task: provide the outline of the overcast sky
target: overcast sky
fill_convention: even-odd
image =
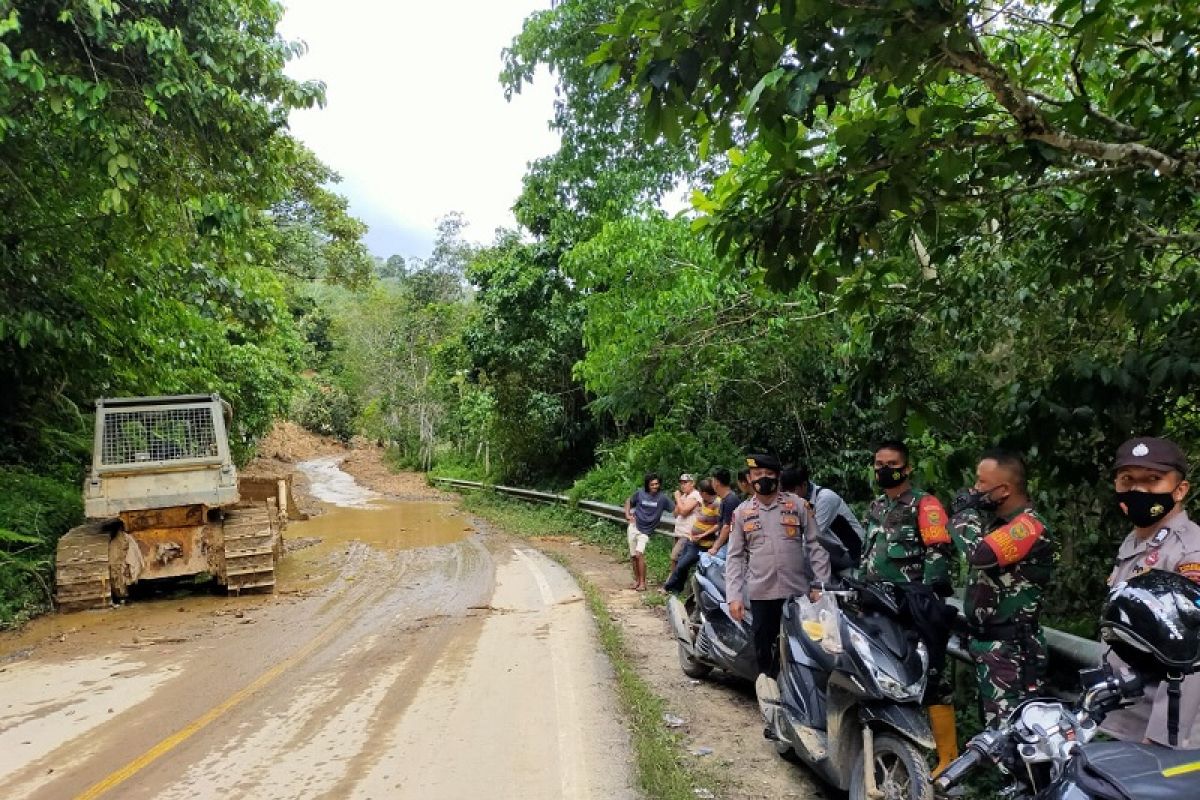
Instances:
[[[351,212],[371,227],[366,241],[373,254],[383,257],[393,254],[428,256],[437,217],[453,210],[462,211],[470,223],[467,238],[489,243],[496,227],[515,225],[509,210],[519,191],[527,162],[557,150],[557,137],[546,128],[552,110],[553,84],[546,73],[509,104],[498,81],[501,49],[510,43],[528,14],[550,6],[550,0],[313,0],[284,0],[287,10],[281,31],[285,38],[305,40],[310,50],[287,68],[293,78],[319,78],[328,84],[325,109],[292,113],[291,130],[344,178],[337,190],[349,198]]]

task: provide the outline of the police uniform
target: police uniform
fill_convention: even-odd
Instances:
[[[1143,539],[1132,530],[1120,545],[1108,583],[1110,587],[1154,569],[1179,573],[1200,584],[1200,528],[1182,509],[1161,520],[1154,534]],[[1167,719],[1168,701],[1166,682],[1158,682],[1147,685],[1142,703],[1110,713],[1102,725],[1102,730],[1119,739],[1140,742],[1147,739],[1162,745],[1168,745]],[[1173,469],[1183,474],[1187,469],[1182,454],[1173,444],[1166,441],[1146,438],[1127,442],[1118,453],[1118,466],[1144,466],[1165,471]],[[1178,747],[1200,748],[1200,672],[1183,678],[1180,708]],[[1128,670],[1128,665],[1109,652],[1105,659],[1113,669]],[[1134,450],[1138,444],[1145,444],[1145,452]]]
[[[958,512],[951,521],[951,535],[970,566],[963,608],[970,634],[969,651],[976,666],[983,723],[989,726],[1014,709],[1026,697],[1039,693],[1047,666],[1046,646],[1040,622],[1043,592],[1053,576],[1054,546],[1048,525],[1031,507],[1024,507],[1008,517],[992,516],[971,507]]]
[[[778,632],[783,603],[790,597],[807,594],[815,581],[823,585],[830,580],[829,556],[819,543],[815,518],[801,497],[780,491],[768,505],[755,496],[744,502],[734,511],[726,564],[727,599],[734,600],[745,597],[750,601],[759,667],[762,672],[773,674],[775,666],[771,653]]]

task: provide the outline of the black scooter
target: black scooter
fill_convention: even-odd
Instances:
[[[801,619],[799,598],[785,605],[781,630],[779,679],[759,676],[756,686],[768,736],[782,755],[793,753],[830,784],[848,792],[851,800],[913,798],[923,800],[933,797],[926,754],[936,748],[922,699],[925,692],[929,659],[926,647],[901,621],[900,599],[893,584],[845,580],[848,590],[828,592],[838,597],[841,612],[822,622]],[[841,646],[831,646],[834,632],[827,627],[836,626]]]
[[[934,786],[941,792],[956,786],[980,765],[992,764],[1016,780],[998,795],[1011,800],[1192,800],[1200,797],[1200,750],[1174,750],[1161,746],[1127,742],[1090,742],[1107,712],[1140,699],[1143,685],[1139,679],[1119,676],[1106,667],[1080,671],[1084,690],[1079,702],[1070,706],[1056,699],[1031,699],[1018,706],[998,728],[986,730],[972,739],[963,754],[940,775]]]
[[[693,678],[703,678],[716,668],[750,681],[754,680],[758,673],[753,643],[750,613],[748,607],[742,623],[731,618],[725,594],[724,567],[722,562],[704,557],[689,579],[680,597],[669,596],[667,603],[668,618],[677,644],[679,661],[684,674]]]

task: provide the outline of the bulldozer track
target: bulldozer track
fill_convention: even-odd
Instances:
[[[56,604],[60,610],[67,611],[110,607],[112,603],[112,586],[109,562],[110,535],[106,521],[91,521],[70,530],[59,541],[56,558]]]
[[[282,538],[278,516],[271,502],[262,502],[225,511],[223,521],[224,561],[224,583],[230,595],[249,591],[272,592],[275,586],[275,572],[282,549]]]

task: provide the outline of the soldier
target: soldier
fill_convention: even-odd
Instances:
[[[1039,692],[1046,670],[1046,646],[1040,623],[1043,592],[1054,572],[1054,545],[1047,523],[1033,508],[1028,494],[1025,462],[1017,455],[997,449],[985,454],[978,463],[974,488],[960,492],[952,506],[951,535],[970,567],[963,607],[970,633],[969,651],[976,665],[981,710],[985,726],[990,726],[1028,696]]]
[[[746,460],[750,470],[748,478],[755,494],[734,510],[726,567],[727,596],[730,615],[736,621],[743,621],[745,610],[743,598],[748,595],[751,604],[753,637],[759,672],[772,677],[776,676],[778,664],[774,656],[774,646],[778,639],[783,606],[790,597],[807,594],[814,600],[821,594],[816,587],[825,585],[830,577],[828,555],[819,544],[815,518],[803,500],[796,495],[779,491],[780,462],[771,455],[751,454]]]
[[[1117,451],[1114,483],[1118,506],[1134,527],[1121,544],[1107,584],[1112,587],[1153,569],[1179,573],[1200,583],[1200,526],[1190,520],[1183,506],[1189,490],[1186,458],[1178,446],[1166,439],[1139,437],[1125,442]],[[1118,739],[1169,745],[1167,726],[1168,695],[1166,682],[1148,683],[1143,699],[1137,705],[1109,713],[1101,728]],[[1183,678],[1180,708],[1178,746],[1184,748],[1200,747],[1200,672]],[[1110,653],[1106,659],[1114,669],[1129,670],[1129,666]]]
[[[955,552],[947,527],[949,516],[937,498],[913,487],[911,481],[912,468],[908,448],[903,441],[889,440],[880,444],[876,450],[873,464],[877,483],[883,492],[871,505],[865,519],[866,537],[859,574],[864,579],[884,580],[902,584],[922,583],[943,597],[952,594],[951,573]],[[930,664],[930,687],[926,700],[938,753],[938,763],[934,770],[935,776],[958,756],[958,751],[950,664],[944,653],[945,640],[940,640],[938,663]]]

